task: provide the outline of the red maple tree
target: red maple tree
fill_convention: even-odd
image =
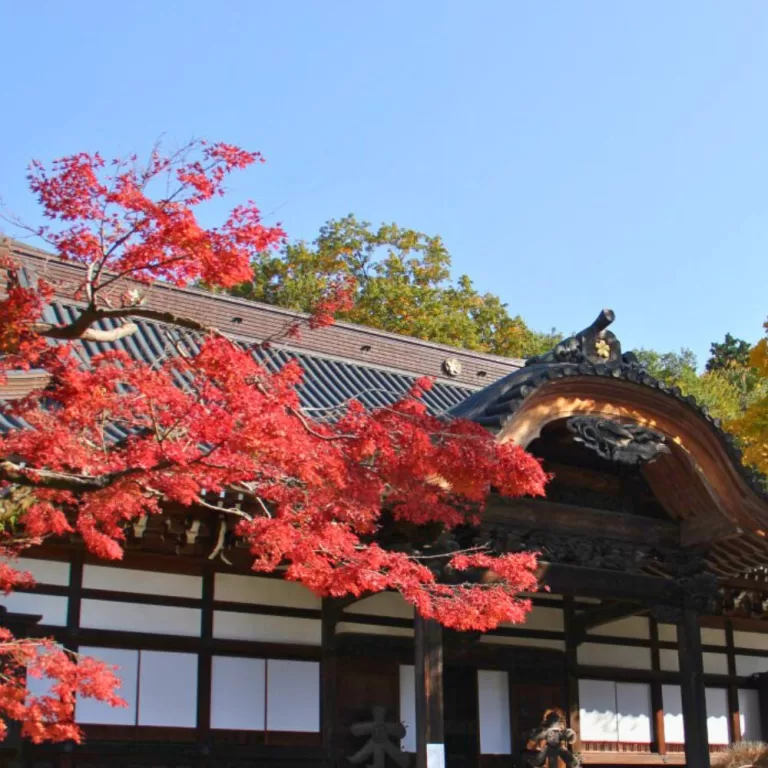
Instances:
[[[30,184],[51,224],[33,230],[53,247],[61,259],[82,265],[82,281],[71,298],[80,306],[78,318],[63,326],[46,322],[43,313],[54,292],[42,279],[32,287],[20,280],[18,266],[8,256],[2,265],[8,282],[0,307],[0,376],[21,368],[44,371],[46,387],[1,407],[23,427],[0,434],[0,553],[8,559],[48,538],[77,531],[90,551],[105,559],[120,559],[126,527],[142,516],[160,514],[167,505],[206,506],[205,493],[235,491],[250,503],[216,510],[237,517],[236,533],[248,543],[256,572],[284,567],[284,575],[320,595],[338,597],[396,590],[424,616],[458,630],[487,630],[503,622],[521,622],[531,605],[518,594],[536,589],[534,554],[498,554],[487,544],[441,549],[388,544],[384,532],[394,527],[445,532],[477,523],[490,489],[507,496],[542,495],[546,477],[539,463],[515,445],[501,444],[475,423],[431,416],[421,398],[431,381],[419,380],[407,397],[389,407],[366,411],[357,401],[348,402],[333,421],[315,419],[303,411],[297,391],[303,372],[295,362],[269,373],[247,347],[196,322],[145,307],[144,292],[156,279],[180,286],[199,280],[222,288],[249,279],[252,256],[283,241],[282,229],[266,226],[253,202],[236,207],[220,228],[204,228],[195,216],[195,208],[223,192],[227,174],[260,161],[261,156],[229,145],[194,142],[172,155],[156,150],[144,167],[134,157],[106,164],[99,155],[82,153],[56,161],[50,171],[37,162],[30,167]],[[90,696],[119,705],[114,670],[37,639],[14,638],[4,629],[0,638],[0,714],[23,723],[23,733],[35,741],[82,738],[74,719],[75,696]],[[135,333],[137,317],[188,328],[199,336],[195,352],[185,349],[150,366],[119,351],[106,352],[84,365],[77,349],[82,340],[109,342]],[[346,297],[343,284],[308,319],[311,326],[327,324]],[[25,691],[24,671],[55,681],[49,695],[34,698]],[[29,586],[30,578],[0,563],[0,589]]]

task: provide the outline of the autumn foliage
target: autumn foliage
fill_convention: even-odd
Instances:
[[[267,572],[285,566],[285,576],[324,596],[358,595],[396,589],[423,615],[460,630],[487,630],[503,622],[522,622],[531,605],[518,594],[536,589],[534,554],[500,554],[484,543],[440,548],[446,533],[476,524],[490,490],[509,496],[542,494],[546,478],[539,463],[515,445],[500,445],[478,425],[429,415],[421,396],[432,383],[419,380],[408,397],[389,407],[367,412],[356,400],[345,404],[334,420],[316,420],[302,410],[297,388],[304,374],[295,362],[274,373],[263,368],[250,349],[196,322],[147,309],[142,298],[156,279],[182,286],[194,280],[225,288],[247,279],[255,256],[285,240],[281,228],[265,226],[254,204],[238,205],[220,228],[203,228],[194,209],[222,192],[227,174],[261,161],[260,156],[228,145],[196,142],[171,155],[155,151],[144,167],[133,158],[106,163],[97,155],[80,154],[57,161],[50,171],[34,163],[29,180],[51,225],[36,230],[64,260],[82,265],[82,282],[71,298],[80,302],[80,316],[67,326],[47,323],[42,313],[54,290],[41,281],[31,287],[19,280],[17,266],[6,261],[7,289],[0,304],[0,366],[4,373],[29,367],[46,371],[48,387],[3,407],[6,413],[28,426],[0,435],[1,547],[8,558],[48,537],[78,532],[91,552],[105,559],[120,559],[127,526],[142,516],[161,514],[168,505],[206,506],[205,492],[242,494],[245,504],[216,509],[232,516],[253,557],[253,570]],[[113,672],[97,662],[77,658],[49,643],[11,638],[6,632],[0,640],[3,669],[0,709],[36,740],[79,739],[73,716],[76,693],[117,703]],[[137,317],[168,323],[169,339],[179,352],[150,367],[115,349],[83,364],[77,348],[83,340],[111,341],[135,333]],[[349,286],[341,282],[321,296],[309,325],[324,324],[346,302]],[[30,665],[56,681],[48,701],[25,698],[22,669]],[[1,565],[2,588],[13,589],[24,579],[9,565]],[[188,342],[169,331],[173,325],[186,329]],[[391,530],[411,531],[410,537],[387,536]]]

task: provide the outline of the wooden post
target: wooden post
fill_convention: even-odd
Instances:
[[[321,674],[321,721],[322,743],[329,766],[335,765],[336,749],[336,739],[335,735],[336,725],[337,695],[337,647],[336,628],[340,614],[338,602],[330,598],[325,598],[322,603],[321,622],[321,658],[320,662]]]
[[[566,725],[576,732],[576,739],[572,746],[573,750],[578,752],[581,748],[579,687],[578,680],[578,646],[583,638],[575,630],[575,616],[574,597],[566,596],[563,600],[565,627],[566,668],[566,691],[568,706],[566,714]]]
[[[678,649],[681,685],[683,717],[685,733],[685,748],[686,764],[692,768],[710,768],[710,757],[708,743],[706,702],[703,672],[703,659],[701,643],[701,635],[696,612],[688,607],[684,607],[678,625]]]
[[[662,756],[667,754],[664,717],[662,684],[659,674],[661,670],[658,623],[654,616],[650,616],[649,621],[651,644],[651,652],[652,670],[654,675],[650,685],[651,705],[653,714],[652,725],[652,739],[657,752]]]
[[[445,758],[443,704],[443,663],[442,628],[436,621],[423,619],[417,612],[414,619],[415,639],[415,683],[416,705],[417,768],[445,768]]]

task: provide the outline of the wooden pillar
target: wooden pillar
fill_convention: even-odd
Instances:
[[[417,612],[414,619],[415,639],[415,673],[417,760],[416,768],[443,768],[445,760],[443,704],[443,661],[442,628],[437,622],[423,618]]]
[[[201,646],[198,656],[198,691],[196,720],[197,724],[197,739],[200,752],[200,765],[204,768],[210,763],[211,741],[211,720],[212,676],[213,655],[212,651],[213,639],[215,571],[211,563],[204,563],[202,570]]]
[[[743,738],[741,731],[741,720],[739,706],[738,687],[734,682],[730,682],[728,688],[729,729],[730,743],[741,742]],[[731,678],[735,678],[737,673],[735,664],[734,641],[734,637],[732,621],[728,619],[725,626],[727,653],[728,674]]]
[[[584,638],[576,633],[574,626],[575,607],[574,606],[574,597],[567,596],[563,597],[565,630],[566,666],[566,691],[568,706],[566,714],[567,725],[576,732],[576,739],[573,745],[573,750],[578,752],[581,748],[580,727],[580,710],[578,676],[578,646]]]
[[[320,662],[321,678],[321,724],[322,744],[325,751],[329,767],[335,765],[336,749],[337,678],[337,649],[336,628],[340,614],[338,602],[330,598],[325,598],[322,603],[321,620],[321,658]]]
[[[678,625],[678,649],[681,685],[683,717],[685,733],[685,748],[686,764],[692,768],[710,768],[710,762],[707,731],[707,719],[701,639],[701,635],[696,612],[688,607],[683,607]]]
[[[654,746],[659,755],[667,754],[665,731],[662,683],[660,677],[661,666],[660,657],[658,622],[654,616],[649,616],[649,622],[651,645],[651,654],[652,670],[654,675],[650,685],[651,703],[653,716],[652,723],[652,738]]]

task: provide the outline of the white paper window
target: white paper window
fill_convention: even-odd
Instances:
[[[759,697],[758,691],[750,689],[740,689],[738,692],[738,697],[740,717],[740,724],[742,740],[749,741],[762,741],[762,730]]]
[[[212,660],[211,722],[211,728],[238,730],[263,731],[265,726],[266,662],[262,659],[214,656]]]
[[[729,744],[728,712],[727,693],[726,689],[714,688],[709,688],[705,690],[706,697],[707,725],[708,741],[710,745],[725,745]]]
[[[142,651],[140,659],[138,724],[150,726],[185,727],[196,727],[198,658],[196,654],[147,651]]]
[[[587,741],[610,741],[615,742],[619,739],[616,694],[616,685],[613,681],[579,680],[580,721],[581,731],[581,739]]]
[[[202,579],[198,576],[94,565],[85,565],[83,573],[83,586],[87,588],[105,590],[200,599],[202,595]]]
[[[684,727],[682,709],[682,699],[680,686],[675,685],[662,685],[662,698],[664,713],[664,720],[665,740],[670,744],[684,744],[685,740],[684,733]]]
[[[111,666],[118,667],[116,673],[122,682],[117,694],[126,701],[128,707],[113,707],[106,703],[90,698],[78,698],[76,706],[76,722],[84,724],[127,725],[132,726],[136,724],[137,708],[137,692],[139,657],[139,651],[107,648],[80,647],[79,654],[93,657]]]
[[[401,741],[401,747],[404,752],[415,753],[417,748],[416,743],[415,685],[415,667],[411,665],[400,665],[399,669],[400,721],[406,726],[406,735]]]
[[[283,660],[267,660],[267,731],[302,732],[318,732],[320,728],[320,671],[318,662]]]
[[[618,720],[618,741],[623,742],[650,744],[652,740],[651,731],[651,708],[650,685],[640,683],[621,683],[616,683],[616,689]]]
[[[508,676],[507,671],[500,671],[478,670],[478,716],[480,728],[480,754],[493,754],[506,755],[511,754],[511,745]]]
[[[82,627],[123,631],[184,636],[200,636],[201,616],[199,609],[170,606],[151,605],[103,600],[83,599],[81,606],[81,614],[80,623]]]

